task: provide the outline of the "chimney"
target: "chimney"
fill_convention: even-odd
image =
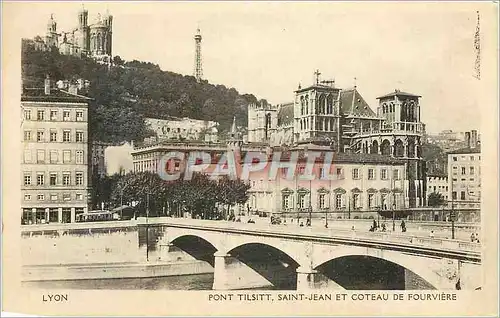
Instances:
[[[471,140],[471,133],[469,132],[465,132],[465,135],[466,147],[470,148]]]
[[[76,84],[73,83],[69,85],[68,91],[70,94],[77,95],[78,93],[78,88]]]
[[[45,95],[50,95],[51,83],[49,75],[47,74],[45,81],[44,80]]]
[[[471,138],[470,147],[473,148],[477,147],[478,139],[478,137],[477,130],[472,130],[471,133]]]

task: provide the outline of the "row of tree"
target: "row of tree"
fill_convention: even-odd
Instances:
[[[184,180],[183,176],[176,181],[166,181],[160,178],[157,174],[149,172],[123,174],[103,178],[99,184],[104,185],[96,192],[96,199],[102,202],[109,202],[111,207],[135,203],[136,214],[153,216],[170,215],[182,216],[186,212],[190,213],[193,218],[214,219],[229,215],[232,207],[238,204],[244,204],[248,199],[249,185],[240,180],[232,180],[226,177],[215,180],[204,174],[195,174],[191,180]]]
[[[140,140],[152,134],[144,126],[144,117],[165,118],[169,116],[188,117],[195,119],[220,122],[220,130],[229,131],[234,115],[239,125],[245,126],[247,122],[247,104],[257,102],[257,98],[250,94],[239,94],[237,90],[220,85],[214,85],[204,81],[198,82],[194,77],[161,70],[159,66],[150,62],[133,61],[127,62],[118,57],[114,58],[116,65],[110,68],[86,57],[79,58],[60,54],[56,51],[38,51],[25,42],[22,50],[22,73],[25,87],[43,87],[43,81],[48,73],[52,79],[58,80],[63,79],[82,78],[90,81],[90,87],[86,95],[94,99],[95,105],[89,110],[93,119],[90,129],[96,140],[110,142],[119,142],[133,140]]]

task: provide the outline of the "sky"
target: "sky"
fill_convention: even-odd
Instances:
[[[334,79],[338,88],[351,88],[355,82],[359,91],[372,108],[376,111],[377,97],[398,89],[421,96],[421,116],[428,132],[433,133],[446,129],[461,131],[480,129],[478,82],[473,76],[475,56],[474,41],[477,19],[476,10],[483,10],[485,6],[463,3],[449,3],[445,5],[430,3],[307,3],[254,2],[250,3],[208,2],[102,3],[93,2],[83,4],[89,12],[89,22],[93,22],[100,11],[103,15],[107,9],[114,16],[113,35],[113,55],[119,55],[126,60],[134,59],[156,63],[164,70],[189,75],[193,75],[194,61],[194,35],[198,26],[201,30],[204,77],[210,82],[236,88],[241,93],[251,93],[274,104],[293,101],[294,91],[300,83],[302,87],[312,84],[315,70],[320,69],[322,79]],[[18,23],[12,25],[21,36],[31,38],[38,34],[44,35],[50,14],[54,14],[58,31],[69,30],[77,25],[77,14],[83,3],[16,3],[15,18]],[[481,39],[488,35],[488,30],[482,31]]]

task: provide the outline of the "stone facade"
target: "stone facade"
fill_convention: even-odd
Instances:
[[[22,224],[36,223],[59,222],[75,222],[75,215],[87,211],[90,185],[88,126],[88,98],[52,88],[48,78],[45,82],[45,89],[24,89],[21,99],[22,114],[23,118],[21,128],[23,139],[22,143],[23,155],[21,166]]]

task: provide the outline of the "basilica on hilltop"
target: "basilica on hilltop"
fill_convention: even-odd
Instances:
[[[102,16],[98,14],[94,22],[89,24],[88,17],[88,11],[82,7],[78,14],[78,24],[74,28],[67,31],[58,31],[56,21],[52,14],[48,22],[45,37],[37,36],[30,43],[38,50],[50,50],[54,48],[58,49],[61,54],[77,56],[77,57],[88,56],[97,60],[98,62],[111,63],[112,57],[112,32],[113,16],[108,13]]]

